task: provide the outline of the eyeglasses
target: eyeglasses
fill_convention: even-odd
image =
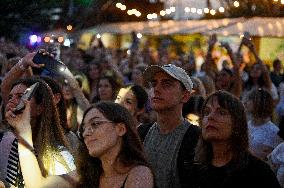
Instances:
[[[82,124],[81,125],[77,132],[77,137],[78,135],[79,139],[83,140],[83,133],[87,132],[85,131],[90,131],[92,133],[98,128],[102,125],[106,123],[114,123],[114,122],[107,120],[100,120],[98,121],[94,121],[86,125]]]

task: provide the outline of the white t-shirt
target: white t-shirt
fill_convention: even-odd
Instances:
[[[255,126],[253,125],[253,121],[252,120],[248,122],[249,143],[249,148],[252,153],[257,157],[261,159],[265,159],[270,152],[283,141],[278,135],[279,128],[273,123],[269,121],[262,125]]]
[[[76,168],[74,161],[74,159],[70,152],[66,150],[63,146],[60,146],[61,153],[60,151],[60,153],[68,166],[69,169],[68,169],[61,163],[57,160],[55,160],[55,163],[54,172],[53,169],[49,169],[48,175],[59,175],[66,174],[70,172],[75,170]]]

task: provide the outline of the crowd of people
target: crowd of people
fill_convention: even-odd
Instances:
[[[30,52],[23,47],[7,41],[0,41],[1,89],[0,162],[0,187],[62,187],[143,188],[147,187],[170,188],[186,187],[190,188],[259,187],[284,187],[284,77],[281,60],[275,59],[271,68],[260,59],[250,37],[243,37],[238,50],[234,52],[228,43],[221,42],[221,47],[215,34],[208,39],[207,53],[203,58],[204,60],[199,68],[192,51],[188,56],[169,56],[169,49],[160,48],[155,55],[147,45],[143,48],[135,40],[135,46],[128,50],[105,48],[101,40],[94,37],[88,50],[82,51],[73,46],[68,48],[53,43],[36,50],[43,56],[63,62],[67,68],[63,70],[51,71],[43,64],[37,64],[33,59],[37,52]],[[224,48],[226,59],[222,62],[214,57],[215,47]],[[31,98],[23,98],[24,93],[36,82],[38,86]],[[251,59],[244,58],[241,48],[247,48],[251,54]],[[16,110],[19,103],[24,103],[25,108],[20,111]]]

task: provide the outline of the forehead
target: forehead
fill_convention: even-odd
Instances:
[[[207,101],[205,106],[216,107],[214,108],[220,107],[218,100],[219,99],[215,96],[212,97]]]
[[[105,116],[96,108],[92,108],[86,115],[84,119],[84,123],[88,122],[93,119],[97,119],[102,118]]]
[[[10,92],[11,94],[14,93],[24,93],[24,92],[27,88],[28,87],[22,84],[17,84],[19,85],[16,85],[12,88]]]
[[[162,71],[160,71],[156,73],[155,74],[152,79],[153,80],[164,80],[179,81],[177,80],[176,79],[172,77],[168,74]]]
[[[102,84],[106,84],[110,85],[110,83],[108,79],[104,78],[100,80],[99,83]]]
[[[133,98],[134,100],[136,98],[134,94],[130,88],[121,88],[119,91],[118,95],[121,97]]]

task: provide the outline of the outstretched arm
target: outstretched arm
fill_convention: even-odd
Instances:
[[[241,75],[240,77],[241,71],[240,62],[238,62],[231,48],[228,43],[226,43],[222,42],[221,45],[226,49],[229,56],[232,62],[233,66],[233,87],[232,87],[230,92],[239,98],[241,96],[242,90],[242,82]]]
[[[78,104],[82,111],[85,111],[90,105],[89,101],[88,100],[85,96],[77,81],[74,76],[68,68],[66,68],[66,69],[61,75],[67,80],[68,84],[71,88],[71,91],[75,98]]]
[[[25,56],[15,65],[12,68],[6,75],[3,80],[1,86],[2,98],[4,103],[2,104],[6,105],[8,101],[8,98],[9,92],[13,83],[20,78],[24,76],[31,76],[32,74],[31,67],[39,68],[43,66],[44,65],[39,65],[34,63],[32,60],[36,53],[34,51],[33,53],[29,53]]]
[[[215,68],[216,70],[215,66],[216,66],[212,57],[212,52],[217,41],[217,37],[215,33],[214,35],[210,36],[208,43],[208,48],[204,64],[204,71],[205,71],[207,75],[211,76],[213,78],[216,76],[214,75],[216,71]]]

